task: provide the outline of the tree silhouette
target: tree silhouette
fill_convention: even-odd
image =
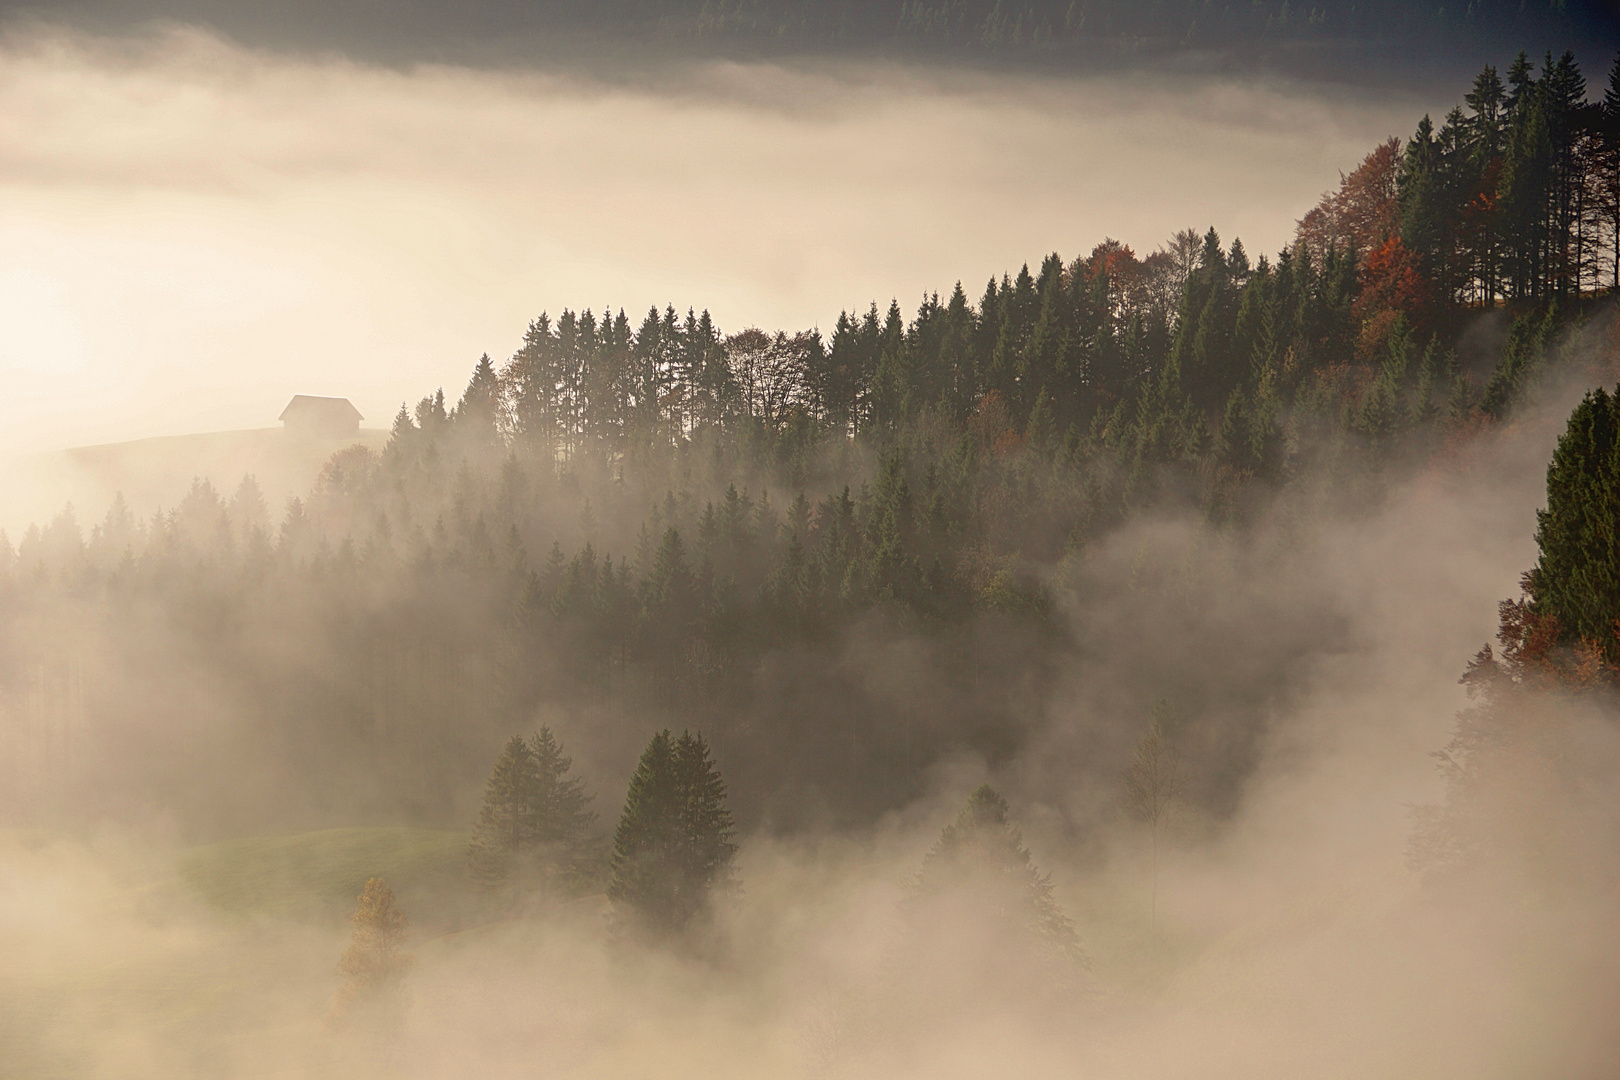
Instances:
[[[514,736],[504,747],[486,785],[485,797],[469,848],[470,871],[479,883],[490,890],[510,887],[520,895],[534,878],[542,891],[553,887],[557,878],[577,869],[579,847],[596,816],[588,809],[592,796],[585,791],[582,779],[568,776],[572,764],[547,726],[529,740]]]
[[[609,897],[644,927],[656,933],[673,933],[683,929],[706,910],[711,890],[730,883],[730,867],[736,851],[730,814],[725,808],[725,786],[701,736],[685,733],[676,741],[666,729],[653,736],[643,754],[628,788],[625,807],[614,837]]]
[[[987,783],[968,796],[955,819],[942,830],[940,838],[927,854],[917,880],[917,893],[924,898],[966,892],[985,900],[991,917],[1016,931],[1019,935],[1068,960],[1085,962],[1073,924],[1056,900],[1049,874],[1040,874],[1018,828],[1008,820],[1008,803]]]

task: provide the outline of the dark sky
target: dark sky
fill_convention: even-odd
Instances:
[[[1395,81],[1410,87],[1453,83],[1485,62],[1504,64],[1514,51],[1576,50],[1593,82],[1602,81],[1620,33],[1620,3],[1587,0],[1475,0],[1471,4],[1399,3],[1394,0],[1325,0],[1308,6],[1330,12],[1326,23],[1277,29],[1240,14],[1282,5],[1281,0],[1228,5],[1225,23],[1207,13],[1213,5],[1185,0],[1089,0],[1089,20],[1062,42],[987,48],[969,33],[945,43],[898,30],[899,0],[742,0],[723,6],[751,13],[719,29],[702,22],[696,0],[258,0],[0,0],[0,17],[13,23],[38,20],[116,36],[166,21],[206,26],[248,46],[279,50],[334,52],[383,63],[448,62],[478,66],[589,65],[612,70],[700,52],[708,54],[860,53],[1003,67],[1086,70],[1150,60],[1217,68],[1255,66],[1290,77],[1368,83]],[[1020,6],[1072,19],[1077,6],[1052,0],[1028,0]],[[990,0],[967,0],[969,10],[990,6]],[[633,63],[612,64],[614,54]]]

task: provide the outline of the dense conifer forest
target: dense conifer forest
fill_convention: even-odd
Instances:
[[[200,478],[173,509],[114,505],[99,521],[81,522],[72,509],[0,547],[1,678],[69,719],[54,742],[12,748],[19,772],[70,759],[85,785],[16,786],[36,815],[57,799],[95,804],[98,777],[142,762],[145,799],[201,832],[257,820],[271,794],[301,824],[364,814],[463,824],[503,743],[547,716],[631,759],[656,728],[702,731],[725,768],[739,818],[786,828],[807,819],[866,820],[911,798],[935,764],[966,747],[991,762],[1011,754],[1074,643],[1058,608],[1088,602],[1087,552],[1125,523],[1192,513],[1225,530],[1373,505],[1388,481],[1465,450],[1479,431],[1510,421],[1528,385],[1563,361],[1560,342],[1620,288],[1620,60],[1593,104],[1574,56],[1518,57],[1501,72],[1487,66],[1450,114],[1373,150],[1300,222],[1296,244],[1268,256],[1212,229],[1182,231],[1148,254],[1112,240],[908,301],[872,302],[812,330],[722,329],[702,310],[565,307],[537,315],[512,357],[479,357],[464,390],[400,406],[386,450],[334,453],[309,496],[269,508],[253,478]],[[1240,732],[1205,754],[1187,794],[1217,816],[1231,806],[1253,746]],[[1263,705],[1294,657],[1285,648],[1247,672],[1238,694]],[[923,690],[896,698],[858,660],[882,654]],[[271,762],[273,781],[191,771],[203,760]],[[1179,568],[1144,561],[1131,587],[1173,590]],[[978,18],[964,6],[908,6],[919,26]],[[162,743],[145,735],[170,708],[176,715],[238,718],[164,729]],[[98,732],[93,752],[59,743],[75,730]],[[508,744],[517,771],[536,748]]]

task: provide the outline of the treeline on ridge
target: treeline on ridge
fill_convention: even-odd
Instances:
[[[1515,62],[1504,90],[1489,68],[1437,137],[1427,120],[1408,146],[1381,146],[1300,224],[1298,243],[1270,258],[1188,229],[1146,257],[1113,240],[1070,262],[1053,255],[975,290],[927,296],[909,320],[896,302],[841,314],[828,332],[721,331],[705,312],[539,316],[504,364],[482,356],[459,400],[436,393],[397,414],[386,450],[336,453],[311,494],[274,520],[250,477],[227,499],[201,479],[173,510],[142,519],[120,499],[86,538],[71,510],[0,549],[7,689],[87,732],[108,728],[155,763],[147,799],[184,799],[186,763],[228,736],[203,726],[177,733],[170,758],[149,747],[173,700],[207,695],[215,714],[234,714],[318,795],[300,807],[313,821],[358,803],[433,821],[459,820],[495,746],[546,709],[601,727],[599,754],[620,761],[656,726],[703,730],[729,762],[740,811],[793,802],[857,818],[905,801],[940,757],[966,748],[993,761],[1015,750],[1070,643],[1052,601],[1088,545],[1134,517],[1191,510],[1240,529],[1280,497],[1309,508],[1324,488],[1347,491],[1507,416],[1566,328],[1614,288],[1620,63],[1601,107],[1588,107],[1573,58],[1548,59],[1538,74]],[[902,643],[920,694],[900,702],[865,675],[856,654]],[[24,735],[19,771],[76,769],[72,738]],[[1201,794],[1214,810],[1231,798],[1245,743],[1231,738]],[[1267,669],[1246,692],[1262,700],[1280,671]],[[362,759],[371,778],[359,791],[347,778]],[[1539,188],[1516,188],[1533,164]]]

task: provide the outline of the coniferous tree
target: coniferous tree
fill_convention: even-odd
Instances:
[[[411,750],[429,739],[466,750],[483,724],[443,722],[463,706],[482,717],[649,684],[679,716],[713,715],[764,684],[755,674],[795,669],[816,692],[863,698],[828,647],[873,613],[937,645],[1013,595],[1002,584],[1105,535],[1126,516],[1185,502],[1212,518],[1275,497],[1294,506],[1326,457],[1384,465],[1377,450],[1397,444],[1420,454],[1439,440],[1433,402],[1448,395],[1453,442],[1511,411],[1541,367],[1558,362],[1551,300],[1609,269],[1593,253],[1620,240],[1600,212],[1620,215],[1620,201],[1598,184],[1600,165],[1620,184],[1620,65],[1610,77],[1602,139],[1571,57],[1476,78],[1463,109],[1425,126],[1399,191],[1401,144],[1386,144],[1343,181],[1293,248],[1251,267],[1240,245],[1186,231],[1143,260],[1109,240],[1067,265],[1053,255],[989,283],[975,307],[963,290],[925,296],[908,325],[896,305],[851,308],[823,351],[815,334],[771,333],[763,354],[782,377],[739,384],[711,318],[649,310],[636,330],[616,307],[537,318],[505,366],[483,360],[450,410],[441,391],[398,413],[386,451],[346,450],[276,523],[244,492],[228,503],[206,482],[147,524],[116,503],[86,541],[71,514],[22,533],[0,609],[85,601],[114,621],[154,604],[181,618],[205,658],[240,657],[277,716],[327,716],[307,706],[305,673],[251,640],[265,611],[284,611],[341,656],[333,700],[378,698],[362,752],[416,772],[402,787],[426,792],[432,766]],[[1464,323],[1455,305],[1504,300],[1516,317],[1495,374],[1476,383],[1444,362]],[[1535,616],[1567,656],[1604,637],[1603,610],[1571,615],[1586,599],[1551,590]],[[906,743],[903,755],[866,754],[852,737],[848,757],[875,771],[923,768],[955,736],[942,724],[925,737],[879,729],[867,746]],[[794,761],[795,778],[849,793],[875,785],[808,752]],[[1024,669],[964,653],[963,682],[1039,677],[1045,654],[1031,649]],[[770,498],[804,489],[817,510],[779,533]],[[769,747],[769,728],[738,733],[739,755]],[[23,671],[49,649],[17,632]],[[75,678],[62,678],[63,705],[99,714],[104,705],[76,703]],[[636,541],[635,514],[674,489]],[[1560,318],[1581,316],[1585,297],[1560,299]],[[366,596],[398,598],[388,612],[363,610]],[[533,864],[521,861],[489,868],[497,880]],[[871,701],[850,700],[851,732]]]
[[[453,412],[453,425],[469,451],[484,455],[495,454],[499,449],[500,431],[501,391],[498,378],[488,353],[481,355],[462,398]]]
[[[581,845],[596,820],[596,814],[588,808],[595,797],[585,789],[583,778],[571,776],[572,759],[564,755],[562,746],[547,725],[529,738],[528,746],[535,762],[536,783],[534,790],[534,841],[543,871],[548,879],[577,872],[581,861]]]
[[[521,893],[532,881],[544,890],[579,868],[580,846],[596,816],[588,809],[592,796],[585,791],[582,778],[568,776],[572,763],[548,727],[543,727],[529,740],[514,736],[503,749],[487,783],[484,801],[469,849],[470,868],[476,880],[487,889],[510,887]]]
[[[939,839],[926,855],[915,886],[921,899],[960,896],[977,902],[975,907],[1025,939],[1066,960],[1085,962],[1073,924],[1056,900],[1050,874],[1040,874],[1018,828],[1008,818],[1008,803],[988,784],[983,784],[967,798],[955,819],[943,829]]]
[[[1546,879],[1567,880],[1570,873],[1595,875],[1604,891],[1615,889],[1612,863],[1605,857],[1615,828],[1612,800],[1591,795],[1609,790],[1606,757],[1592,754],[1590,715],[1570,706],[1579,697],[1613,718],[1615,685],[1620,676],[1620,407],[1617,397],[1600,388],[1588,393],[1573,411],[1547,471],[1547,508],[1538,513],[1538,564],[1522,578],[1523,597],[1499,603],[1499,655],[1488,643],[1471,659],[1462,678],[1471,704],[1459,713],[1451,741],[1434,756],[1447,785],[1443,803],[1416,807],[1407,856],[1413,867],[1433,871],[1461,871],[1512,865]]]
[[[1496,419],[1502,419],[1515,407],[1535,372],[1544,359],[1557,322],[1557,306],[1550,302],[1542,312],[1528,311],[1514,319],[1510,326],[1502,355],[1483,391],[1480,403],[1481,411]]]
[[[682,875],[687,885],[687,917],[697,914],[702,908],[710,891],[730,885],[731,865],[736,852],[732,817],[726,806],[726,787],[705,741],[700,734],[684,732],[675,744],[673,754],[675,785],[680,808],[683,851]]]
[[[674,933],[686,927],[706,910],[712,889],[729,884],[731,863],[735,854],[731,818],[724,805],[725,788],[702,737],[685,732],[677,741],[666,729],[652,737],[631,780],[623,813],[615,833],[608,896],[639,924],[655,933]]]
[[[470,869],[475,879],[486,888],[498,888],[512,883],[519,857],[531,851],[535,844],[535,810],[540,788],[540,778],[534,752],[524,739],[515,735],[507,742],[486,783],[485,797],[469,848]]]
[[[1550,629],[1560,644],[1571,646],[1586,643],[1612,663],[1620,659],[1620,499],[1620,412],[1614,396],[1599,388],[1587,394],[1573,412],[1547,471],[1547,508],[1539,512],[1536,539],[1541,556],[1525,580],[1531,615],[1555,621]]]
[[[673,742],[667,730],[655,734],[645,749],[630,782],[623,811],[613,839],[612,875],[607,891],[609,899],[637,913],[644,920],[658,927],[674,926],[681,892],[676,856],[679,849],[679,805],[675,777]]]

